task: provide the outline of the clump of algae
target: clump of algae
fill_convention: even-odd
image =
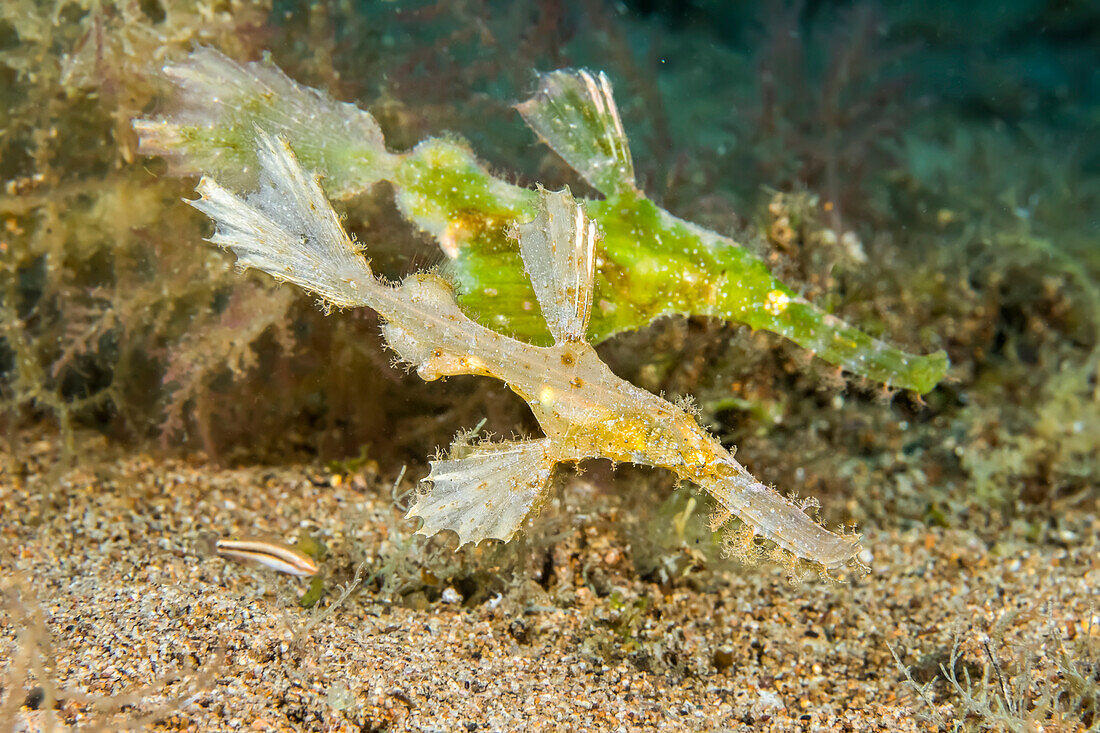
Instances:
[[[212,315],[214,299],[223,288],[218,260],[173,246],[179,232],[195,231],[195,223],[166,206],[181,190],[173,181],[153,179],[140,161],[128,119],[152,101],[158,85],[149,73],[149,62],[198,41],[217,42],[237,52],[248,51],[249,30],[263,24],[267,11],[261,2],[196,3],[171,1],[162,3],[11,2],[0,11],[0,73],[3,77],[4,134],[0,138],[0,176],[5,182],[0,201],[2,263],[0,269],[0,419],[13,426],[26,417],[55,418],[71,450],[74,421],[85,419],[142,437],[148,429],[149,413],[162,393],[157,384],[165,348]]]

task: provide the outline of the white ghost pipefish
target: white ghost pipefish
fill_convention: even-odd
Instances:
[[[378,280],[342,226],[315,178],[302,169],[286,141],[256,130],[261,187],[242,198],[204,176],[191,204],[215,220],[216,230],[210,241],[235,252],[241,267],[254,267],[319,295],[326,304],[342,307],[370,307],[384,319],[383,334],[390,347],[426,381],[463,373],[500,378],[529,405],[544,432],[543,438],[471,445],[458,440],[447,458],[430,462],[429,490],[418,497],[406,516],[422,518],[421,534],[456,531],[461,545],[491,538],[508,541],[546,498],[556,464],[594,458],[665,468],[705,489],[719,505],[721,517],[735,516],[741,521],[730,534],[726,549],[748,561],[764,555],[786,564],[794,577],[810,566],[826,574],[850,564],[858,569],[859,537],[831,532],[805,513],[802,507],[759,482],[712,436],[681,408],[614,375],[584,338],[591,310],[596,227],[566,189],[558,193],[539,189],[539,210],[532,222],[515,222],[512,231],[555,345],[542,348],[504,336],[471,320],[458,308],[451,285],[436,274],[416,273],[394,287]]]

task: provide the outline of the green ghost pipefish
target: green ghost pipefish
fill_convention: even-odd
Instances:
[[[286,140],[305,169],[323,178],[326,195],[339,200],[361,193],[380,181],[392,183],[401,212],[416,225],[433,236],[452,262],[459,308],[487,328],[539,346],[553,343],[514,239],[507,234],[514,221],[532,221],[539,212],[539,193],[493,177],[466,145],[451,139],[429,138],[407,153],[387,152],[380,127],[368,112],[296,83],[268,62],[240,64],[211,49],[197,49],[183,62],[163,70],[178,87],[175,111],[159,119],[134,121],[145,153],[166,155],[181,171],[206,173],[230,185],[251,188],[257,181],[256,129]],[[619,332],[639,329],[668,314],[709,316],[781,334],[829,363],[866,378],[923,394],[934,388],[949,366],[945,352],[922,355],[908,354],[868,335],[825,312],[776,279],[761,260],[730,239],[671,215],[648,199],[636,186],[629,146],[606,74],[564,69],[543,75],[537,93],[517,107],[529,127],[604,197],[581,201],[582,210],[598,227],[592,311],[585,338],[595,344]]]

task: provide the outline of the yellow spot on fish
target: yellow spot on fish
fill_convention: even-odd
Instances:
[[[696,448],[689,448],[680,453],[686,464],[701,467],[705,467],[708,463],[708,454]]]
[[[539,402],[546,408],[554,402],[555,394],[554,390],[548,385],[541,386],[539,393]]]
[[[643,423],[637,420],[631,419],[624,419],[614,422],[614,429],[618,434],[618,439],[625,450],[632,451],[640,451],[645,449],[648,443],[647,432]]]
[[[455,233],[455,226],[452,224],[447,226],[438,239],[439,245],[443,252],[451,259],[456,259],[459,253],[459,250]]]
[[[779,290],[772,290],[765,296],[764,308],[768,313],[774,316],[778,316],[785,311],[790,302],[790,297],[785,293]]]

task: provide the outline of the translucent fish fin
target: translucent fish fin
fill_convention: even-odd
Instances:
[[[596,239],[596,224],[589,219],[567,189],[557,192],[549,192],[540,188],[539,214],[529,223],[515,225],[514,234],[519,242],[520,252],[548,327],[557,343],[584,341],[591,311]]]
[[[252,151],[253,130],[258,126],[290,142],[307,169],[324,174],[326,191],[334,197],[343,198],[369,188],[375,182],[391,175],[394,160],[385,150],[382,132],[373,116],[352,104],[338,102],[323,92],[298,84],[269,62],[239,63],[210,48],[197,48],[181,63],[166,66],[163,73],[176,86],[165,116],[134,121],[133,125],[141,140],[140,152],[165,156],[179,173],[204,172],[233,187],[252,187],[255,183],[255,158]]]
[[[243,199],[227,191],[211,179],[204,177],[196,189],[202,198],[188,202],[216,222],[215,234],[209,241],[235,253],[242,268],[250,267],[264,271],[281,280],[292,282],[319,295],[330,304],[342,307],[366,306],[369,289],[377,286],[368,265],[344,230],[315,178],[306,174],[285,142],[257,130],[255,144],[260,167],[260,189]]]
[[[555,461],[550,456],[550,440],[535,440],[482,445],[467,449],[466,457],[432,461],[430,473],[426,480],[431,483],[431,491],[418,497],[405,518],[421,517],[424,521],[417,533],[430,536],[444,530],[453,530],[458,534],[460,546],[490,538],[507,541],[513,537],[524,520],[546,493]]]
[[[818,565],[828,571],[835,571],[855,561],[862,548],[858,536],[836,534],[823,527],[804,511],[804,507],[786,498],[754,479],[743,466],[732,460],[710,478],[699,482],[724,509],[741,519],[746,529],[742,536],[743,548],[734,552],[741,555],[757,547],[753,544],[755,536],[770,541],[793,560],[805,560]]]
[[[636,188],[633,165],[628,142],[612,94],[611,82],[603,71],[597,74],[582,69],[555,71],[541,76],[539,90],[534,96],[517,106],[518,111],[539,137],[595,188],[606,195]]]

